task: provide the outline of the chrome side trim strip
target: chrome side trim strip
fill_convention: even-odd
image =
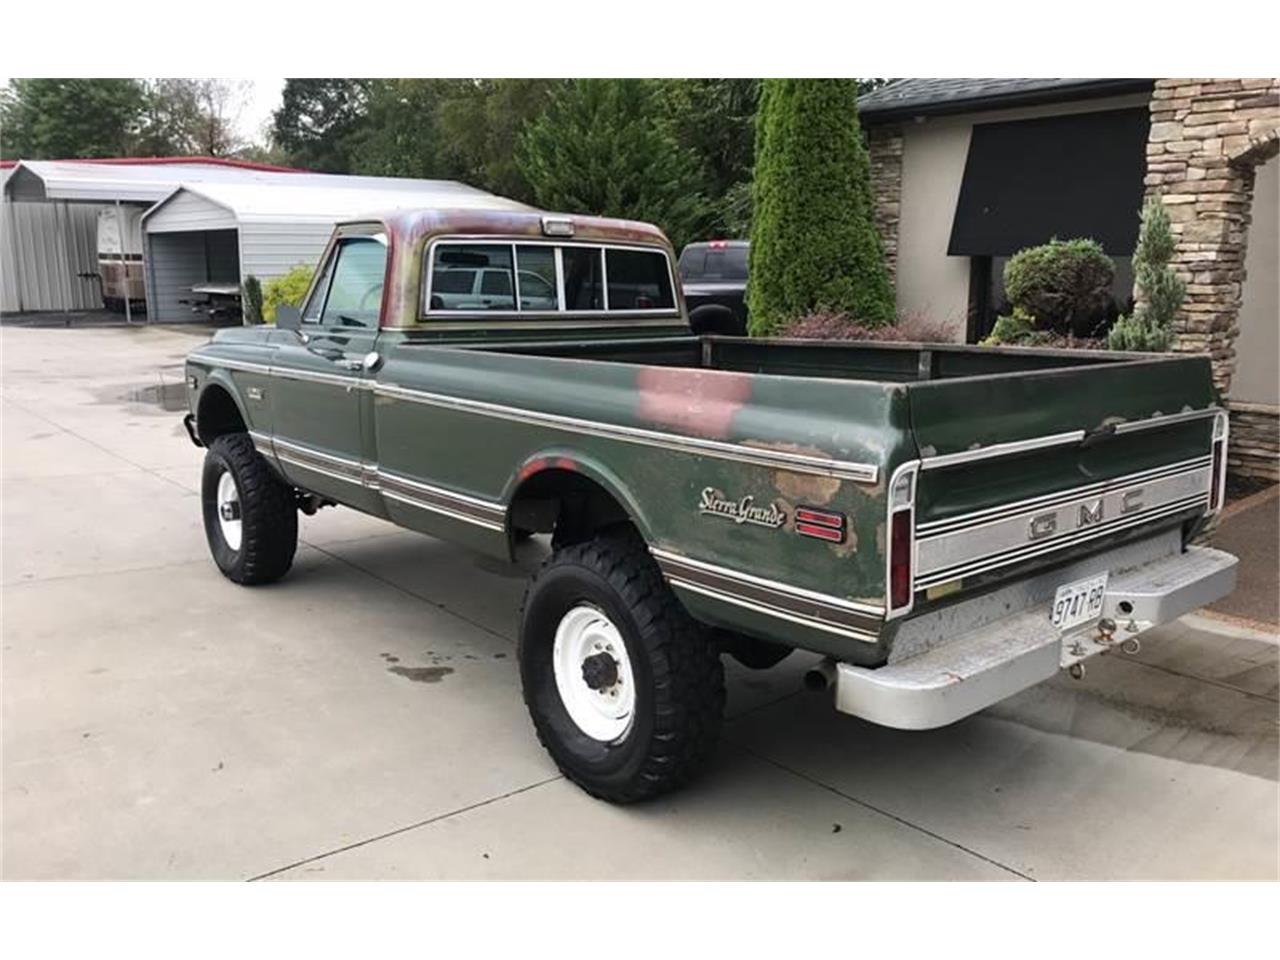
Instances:
[[[717,577],[738,581],[780,594],[840,608],[874,618],[883,617],[884,607],[852,601],[748,574],[704,561],[694,559],[662,548],[652,547],[649,551],[659,562],[690,567]]]
[[[988,459],[1007,456],[1039,449],[1082,442],[1086,435],[1085,430],[1075,430],[1062,433],[1009,442],[993,444],[989,446],[947,454],[922,457],[920,461],[920,469],[929,470]]]
[[[383,495],[387,498],[404,504],[488,529],[497,532],[502,532],[506,529],[503,524],[489,521],[472,515],[449,509],[438,504],[430,503],[406,496],[393,490],[383,488]]]
[[[500,503],[457,493],[380,469],[377,464],[366,463],[312,449],[290,441],[270,438],[263,434],[255,434],[255,445],[275,446],[274,453],[282,462],[366,489],[380,491],[388,498],[404,504],[500,532],[505,530],[506,508]]]
[[[1214,416],[1222,409],[1218,407],[1209,407],[1202,409],[1157,416],[1142,420],[1119,423],[1114,426],[1113,434],[1120,435],[1143,430],[1160,428],[1178,423]]]
[[[351,388],[373,390],[376,395],[418,403],[597,436],[772,468],[875,484],[879,475],[879,465],[756,448],[732,442],[719,441],[641,428],[607,424],[574,417],[527,410],[489,402],[432,393],[389,383],[376,383],[372,380],[310,371],[286,370],[280,367],[251,364],[237,364],[236,368]],[[192,355],[191,359],[230,366],[217,358]]]
[[[247,361],[243,361],[211,356],[193,352],[186,357],[186,362],[194,362],[223,367],[228,369],[259,373],[266,375],[271,373],[270,365]]]
[[[437,394],[392,384],[379,384],[374,388],[377,395],[418,403],[597,436],[773,468],[852,480],[861,483],[875,484],[879,466],[752,447],[732,442],[718,441],[627,426],[606,424],[574,417],[526,410],[489,402]]]
[[[883,611],[873,606],[789,586],[682,556],[659,548],[650,548],[665,578],[672,585],[704,596],[803,626],[866,642],[876,643],[883,620]]]
[[[875,635],[798,615],[767,605],[751,601],[736,595],[719,591],[675,577],[667,577],[668,583],[674,588],[687,590],[719,601],[741,607],[771,617],[784,620],[809,628],[868,643],[875,643],[879,640]]]
[[[1108,480],[1085,485],[1054,493],[1003,504],[954,517],[940,519],[920,524],[917,529],[921,537],[930,536],[978,525],[1020,513],[1029,508],[1044,509],[1094,493],[1101,493],[1112,489],[1137,483],[1148,482],[1209,465],[1210,456],[1206,455],[1172,463]]]

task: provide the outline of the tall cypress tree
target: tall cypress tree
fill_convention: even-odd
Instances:
[[[868,327],[894,322],[895,296],[886,272],[882,245],[874,224],[869,159],[858,122],[856,106],[859,83],[853,79],[776,79],[763,81],[757,118],[753,224],[748,299],[752,335],[769,335],[789,321],[819,308],[844,313]]]

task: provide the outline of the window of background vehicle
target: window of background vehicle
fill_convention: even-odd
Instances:
[[[662,253],[615,249],[606,249],[606,256],[608,287],[608,306],[610,310],[668,309],[674,307],[674,296],[670,280],[666,256]]]
[[[339,241],[332,278],[321,316],[321,323],[328,325],[371,327],[377,325],[381,307],[387,252],[386,242],[380,237],[361,237],[345,237]]]
[[[564,247],[562,253],[564,276],[565,310],[603,310],[601,276],[601,252],[600,248],[578,247]]]
[[[558,299],[556,284],[555,248],[547,245],[521,245],[516,247],[516,256],[520,302],[519,306],[521,311],[558,311]]]
[[[515,307],[512,276],[512,251],[510,245],[441,244],[436,246],[433,259],[429,309],[440,310],[513,311]],[[480,279],[477,290],[477,273]]]

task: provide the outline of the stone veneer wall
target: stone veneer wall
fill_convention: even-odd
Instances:
[[[902,186],[903,138],[900,128],[889,126],[874,126],[868,131],[868,149],[871,167],[871,184],[874,200],[873,217],[883,244],[887,269],[891,283],[896,284],[896,273]]]
[[[1229,401],[1230,431],[1228,451],[1228,474],[1280,482],[1280,416],[1273,406]]]
[[[1251,219],[1255,168],[1280,150],[1280,81],[1275,78],[1173,78],[1156,80],[1150,106],[1151,120],[1145,182],[1148,194],[1161,196],[1169,212],[1175,236],[1174,267],[1187,284],[1187,296],[1177,321],[1177,351],[1207,352],[1212,358],[1215,385],[1224,397],[1228,396],[1235,365],[1235,341],[1245,273],[1245,256]],[[1242,475],[1280,480],[1280,411],[1262,404],[1231,403],[1230,469]]]

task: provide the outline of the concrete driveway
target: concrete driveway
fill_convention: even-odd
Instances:
[[[1045,879],[1277,877],[1277,646],[1226,625],[1209,632],[1180,624],[1147,635],[1141,656],[1092,660],[1084,682],[1059,678],[953,727],[928,733],[891,732],[835,713],[824,698],[800,691],[801,655],[763,674],[730,666],[730,703],[722,750],[710,775],[679,795],[630,809],[593,801],[562,779],[537,744],[521,702],[513,646],[522,572],[339,509],[304,519],[296,569],[279,585],[245,590],[222,579],[207,556],[196,494],[202,454],[188,443],[173,407],[181,389],[181,358],[204,334],[170,329],[7,329],[3,341],[3,877],[27,878],[405,878]]]

